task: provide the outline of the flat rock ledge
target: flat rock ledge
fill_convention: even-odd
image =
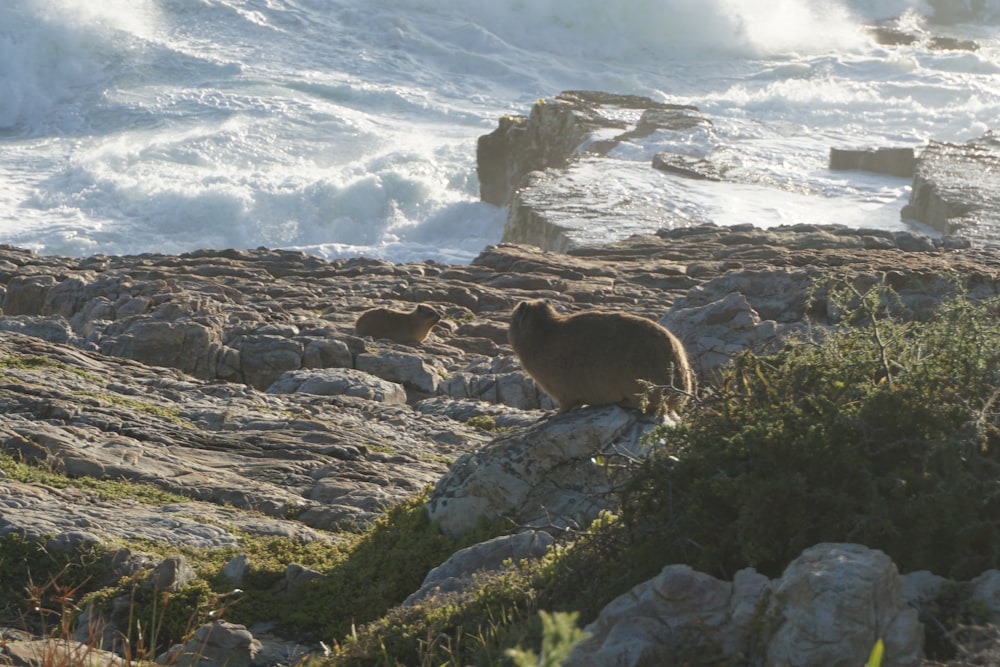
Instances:
[[[559,252],[643,233],[710,222],[704,214],[678,204],[668,193],[669,178],[738,183],[779,190],[789,188],[788,184],[731,163],[730,150],[708,139],[713,119],[695,107],[666,104],[643,97],[594,91],[568,91],[538,101],[526,115],[504,115],[493,132],[478,139],[477,162],[481,200],[509,209],[502,240],[512,243],[527,243]],[[1000,141],[992,131],[962,145],[933,141],[926,146],[884,147],[830,147],[828,167],[832,170],[863,170],[913,179],[910,200],[900,211],[900,218],[922,223],[944,235],[961,235],[983,245],[1000,242]],[[634,142],[655,132],[681,148],[658,152],[649,160],[629,159],[636,151]],[[690,154],[694,146],[707,146],[698,154]]]
[[[483,518],[509,522],[513,536],[530,529],[534,538],[501,541],[438,573],[428,590],[461,582],[470,568],[492,567],[518,553],[536,557],[564,527],[582,526],[607,505],[617,481],[599,463],[613,455],[636,456],[634,444],[648,426],[638,415],[615,407],[588,408],[555,417],[552,403],[522,370],[505,339],[510,310],[522,299],[545,297],[564,313],[597,307],[637,314],[665,322],[684,339],[704,383],[729,357],[748,347],[768,347],[809,320],[822,325],[837,320],[818,285],[833,275],[861,284],[887,283],[896,289],[915,318],[958,290],[982,300],[1000,294],[1000,252],[955,238],[935,239],[915,234],[809,226],[768,229],[703,225],[656,232],[561,254],[513,243],[487,248],[470,265],[396,264],[365,258],[329,261],[299,253],[267,250],[207,250],[181,255],[50,257],[0,246],[0,453],[65,475],[132,480],[175,494],[166,502],[104,497],[86,488],[59,488],[0,476],[0,535],[18,534],[60,550],[100,543],[120,546],[130,567],[151,567],[131,545],[151,541],[178,547],[239,547],[243,535],[270,535],[333,543],[339,529],[371,522],[389,505],[433,487],[428,511],[448,533],[458,536]],[[352,326],[358,314],[374,306],[410,308],[423,302],[446,315],[421,346],[356,337]],[[258,645],[239,628],[230,628],[217,649],[245,657],[240,664],[267,664],[287,646]],[[289,587],[306,574],[289,571]]]

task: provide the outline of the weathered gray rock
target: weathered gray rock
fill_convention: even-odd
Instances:
[[[231,559],[224,567],[222,571],[223,576],[235,585],[241,584],[246,573],[249,567],[249,560],[246,554],[239,554]]]
[[[394,351],[386,351],[379,353],[365,353],[357,355],[355,362],[357,369],[393,382],[397,382],[410,389],[429,394],[435,394],[442,378],[442,372],[416,354]]]
[[[767,578],[751,570],[738,572],[733,582],[724,582],[683,565],[667,565],[659,575],[615,599],[602,610],[597,620],[585,628],[588,638],[576,647],[564,664],[568,667],[600,667],[608,664],[626,667],[686,665],[719,665],[726,664],[748,654],[748,627],[768,583]]]
[[[683,177],[698,180],[722,181],[729,170],[724,166],[703,158],[667,152],[660,152],[653,157],[652,168]]]
[[[749,303],[744,295],[738,292],[731,292],[727,296],[703,306],[686,307],[677,303],[659,322],[679,337],[684,344],[693,367],[705,376],[733,359],[739,353],[748,349],[759,351],[776,346],[779,340],[779,325],[773,320],[762,321],[760,316]]]
[[[5,642],[0,643],[0,663],[14,667],[48,667],[52,665],[86,665],[90,667],[120,667],[126,664],[125,660],[115,654],[87,644],[65,639],[40,639],[36,640]]]
[[[466,444],[484,442],[488,437],[445,416],[435,417],[367,401],[364,412],[355,404],[338,404],[339,398],[304,394],[266,395],[241,385],[205,384],[169,369],[156,369],[118,358],[102,356],[16,334],[0,332],[0,358],[51,359],[47,362],[5,368],[0,393],[5,409],[0,419],[0,448],[27,461],[48,462],[71,476],[112,477],[144,482],[190,498],[191,502],[140,503],[128,498],[100,500],[96,493],[74,488],[61,489],[0,478],[0,534],[17,533],[37,539],[54,534],[53,542],[70,545],[107,538],[142,539],[201,548],[235,547],[239,539],[228,527],[251,534],[281,535],[310,541],[330,539],[307,526],[312,516],[323,526],[331,525],[319,505],[328,500],[337,504],[337,512],[368,520],[381,513],[384,503],[402,500],[438,478]],[[328,490],[335,479],[350,485],[333,496]],[[313,507],[316,511],[288,521],[284,515]],[[271,516],[248,514],[250,508]]]
[[[302,590],[322,578],[322,574],[313,570],[302,566],[296,563],[290,563],[286,568],[283,579],[276,583],[274,587],[274,592],[282,596],[287,596],[294,597],[301,594]]]
[[[922,570],[901,575],[901,596],[906,603],[918,609],[925,604],[938,598],[940,594],[942,585],[948,580],[927,570]]]
[[[0,330],[20,333],[40,338],[55,343],[69,343],[77,338],[70,327],[69,322],[63,317],[59,315],[49,316],[35,316],[24,315],[0,317]]]
[[[327,396],[346,395],[386,403],[405,404],[407,398],[405,390],[402,385],[384,380],[368,373],[352,369],[333,368],[288,371],[281,375],[266,391],[270,394],[300,393]]]
[[[473,421],[475,427],[484,430],[504,430],[517,427],[525,427],[536,422],[540,416],[532,407],[524,408],[512,407],[510,403],[498,404],[479,401],[454,399],[446,396],[439,396],[422,400],[414,404],[414,409],[423,414],[446,416],[453,420],[464,423]]]
[[[484,520],[508,519],[516,525],[544,528],[585,527],[603,510],[612,507],[608,496],[617,484],[611,467],[598,462],[599,458],[617,459],[623,454],[638,456],[642,448],[639,441],[642,435],[655,426],[655,422],[633,411],[611,406],[602,408],[587,408],[543,419],[537,425],[501,435],[484,448],[460,458],[438,483],[426,507],[431,520],[439,523],[442,531],[454,537],[463,535]]]
[[[347,343],[339,340],[312,339],[305,346],[302,357],[302,363],[305,368],[321,368],[336,367],[349,368],[353,366],[353,355]]]
[[[186,667],[213,667],[217,665],[227,665],[227,667],[249,667],[261,649],[261,645],[244,626],[221,621],[215,621],[198,628],[192,638],[184,644],[173,647],[165,654],[157,658],[157,664],[175,665]]]
[[[1000,238],[1000,140],[992,132],[983,137],[963,144],[954,144],[932,141],[918,159],[909,202],[902,212],[903,217],[918,220],[946,234],[958,234],[994,242]]]
[[[238,351],[242,371],[243,381],[259,389],[265,389],[270,386],[285,372],[302,368],[303,345],[299,340],[280,335],[257,334],[241,336],[232,342],[232,347]]]
[[[482,201],[511,206],[503,237],[505,242],[534,244],[546,249],[562,251],[579,246],[671,226],[691,224],[690,218],[678,209],[658,184],[663,175],[650,164],[604,158],[617,144],[658,131],[685,132],[711,124],[694,107],[659,103],[644,97],[572,90],[535,103],[528,116],[504,116],[495,132],[480,138],[477,151],[477,165]],[[670,156],[660,156],[659,164],[667,162]],[[617,185],[613,190],[605,185],[612,181]]]
[[[642,666],[755,664],[846,667],[865,664],[875,642],[881,638],[886,648],[882,665],[919,665],[922,661],[922,628],[915,609],[908,607],[900,595],[900,579],[894,565],[882,552],[851,544],[821,544],[804,551],[778,579],[772,581],[750,569],[739,571],[732,582],[724,582],[683,565],[667,565],[657,577],[640,585],[606,605],[595,622],[584,628],[591,636],[576,647],[564,664],[568,667],[596,667],[600,665]]]
[[[624,239],[636,234],[651,233],[657,230],[688,226],[709,220],[693,218],[690,212],[682,209],[662,185],[663,173],[649,164],[582,155],[561,168],[530,172],[514,194],[503,235],[503,242],[530,244],[555,252],[564,252],[591,244]],[[607,182],[614,182],[616,187],[609,191]]]
[[[213,356],[219,352],[219,333],[201,323],[188,321],[166,321],[147,318],[138,318],[101,348],[102,354],[126,357],[149,365],[176,368],[191,375],[202,378],[215,377],[217,362]]]
[[[152,569],[145,583],[156,591],[174,593],[186,586],[195,578],[196,574],[182,555],[168,557]]]
[[[922,661],[923,630],[915,609],[908,607],[901,599],[901,585],[896,567],[884,553],[858,545],[842,544],[820,544],[805,550],[801,556],[790,564],[779,581],[773,585],[770,612],[777,622],[777,628],[768,644],[766,664],[787,664],[822,667],[851,667],[865,663],[877,639],[882,638],[885,647],[884,664],[899,665],[919,665]]]
[[[530,530],[511,535],[501,536],[458,551],[442,564],[429,572],[418,590],[412,594],[403,602],[404,607],[417,604],[432,596],[461,592],[467,589],[477,575],[499,571],[503,568],[505,562],[517,563],[523,560],[541,558],[555,541],[547,532]]]
[[[558,407],[555,401],[548,396],[526,372],[518,370],[506,373],[489,373],[459,372],[453,374],[439,386],[440,391],[450,397],[475,400],[506,405],[519,410],[548,410]]]

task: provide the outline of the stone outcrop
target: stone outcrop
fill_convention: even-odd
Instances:
[[[509,205],[510,211],[504,232],[504,242],[529,243],[557,251],[672,226],[691,224],[691,218],[676,207],[657,184],[663,170],[698,178],[712,178],[723,168],[706,163],[693,164],[684,155],[658,154],[655,166],[606,157],[619,144],[657,132],[691,133],[712,124],[694,107],[656,102],[648,98],[589,91],[569,91],[535,103],[528,116],[503,116],[496,131],[480,138],[477,151],[477,164],[482,200],[497,205]]]
[[[616,489],[615,462],[620,459],[640,458],[642,449],[640,438],[657,424],[654,420],[643,418],[635,411],[611,406],[602,408],[590,408],[540,421],[537,425],[500,436],[483,448],[459,458],[437,485],[427,505],[428,516],[448,535],[459,538],[485,521],[509,520],[516,526],[555,529],[587,527],[602,510],[612,509],[610,494]]]
[[[884,553],[854,544],[820,544],[807,550],[789,565],[782,576],[771,581],[752,569],[738,571],[729,583],[680,565],[669,565],[658,575],[609,603],[594,622],[583,630],[589,634],[564,664],[568,667],[596,667],[600,665],[714,665],[729,664],[846,667],[865,664],[877,640],[882,640],[885,649],[883,665],[922,665],[923,628],[914,610],[901,595],[902,583],[896,568]]]
[[[656,665],[715,665],[746,658],[749,653],[747,626],[759,615],[758,606],[768,585],[767,578],[748,570],[739,572],[732,582],[724,582],[683,565],[667,565],[658,576],[635,587],[606,606],[595,621],[583,629],[590,636],[576,647],[564,664],[568,667],[596,667],[612,664],[625,666]]]
[[[556,541],[549,533],[539,530],[528,530],[494,538],[458,551],[442,564],[429,572],[418,590],[412,594],[403,602],[403,607],[418,604],[431,597],[464,592],[472,588],[476,576],[501,571],[505,568],[507,563],[515,563],[528,559],[541,558]]]
[[[957,288],[980,300],[997,295],[1000,260],[989,250],[912,234],[804,226],[772,229],[703,226],[670,230],[560,255],[514,244],[488,248],[468,267],[425,263],[395,265],[373,260],[325,260],[271,250],[202,252],[181,256],[59,258],[0,248],[0,354],[4,381],[0,386],[0,443],[7,454],[53,465],[70,476],[120,477],[152,484],[193,501],[181,508],[91,502],[85,492],[0,481],[0,505],[13,509],[0,519],[0,533],[65,535],[74,543],[116,534],[201,546],[233,544],[222,524],[318,539],[321,531],[376,516],[383,505],[438,481],[454,459],[480,451],[495,435],[474,425],[485,419],[498,428],[525,427],[554,405],[520,368],[505,341],[509,312],[521,298],[547,297],[565,313],[593,307],[625,311],[662,321],[680,334],[698,368],[706,374],[743,348],[774,344],[810,316],[833,322],[820,289],[808,297],[815,281],[838,273],[853,281],[883,281],[893,286],[916,317]],[[358,338],[352,334],[354,317],[377,302],[406,307],[428,301],[445,313],[452,326],[439,326],[421,346]],[[212,348],[230,350],[239,363],[190,369],[191,350]],[[211,323],[212,336],[165,343],[162,334],[179,322]],[[242,354],[251,338],[277,354],[293,350],[281,371],[268,353]],[[186,354],[160,356],[152,366],[146,351],[174,344]],[[240,519],[241,508],[263,512],[268,519]],[[131,517],[127,529],[111,519],[124,511]]]
[[[499,206],[508,205],[525,176],[531,172],[566,166],[574,156],[583,153],[605,155],[621,141],[648,135],[659,129],[681,130],[708,123],[695,107],[654,102],[649,98],[631,95],[621,95],[595,91],[567,91],[535,104],[527,117],[520,115],[502,116],[496,131],[480,137],[477,147],[477,161],[481,200]]]
[[[211,667],[215,665],[226,665],[230,667],[248,667],[256,663],[255,658],[261,652],[262,644],[253,637],[244,626],[228,623],[223,620],[200,626],[187,643],[173,647],[163,656],[157,659],[159,663],[183,667]]]
[[[675,136],[679,145],[697,146],[712,121],[696,108],[667,105],[647,98],[575,91],[538,101],[527,116],[505,116],[495,131],[480,138],[477,163],[482,201],[510,207],[502,240],[560,252],[668,229],[711,222],[703,214],[675,202],[664,185],[666,177],[746,183],[781,189],[789,186],[726,164],[725,149],[702,149],[704,155],[675,151],[659,151],[649,162],[623,158],[614,149],[656,131]],[[866,149],[831,148],[829,159],[830,170],[863,170],[913,179],[910,201],[900,213],[903,219],[919,221],[947,235],[961,235],[983,243],[1000,240],[1000,206],[997,202],[998,142],[991,132],[983,137],[960,145],[932,141],[917,157],[913,147],[885,147]],[[943,37],[929,40],[941,48],[967,48]],[[889,40],[891,29],[880,32]]]
[[[887,174],[900,177],[912,178],[916,164],[916,157],[914,149],[910,147],[901,148],[883,148],[862,150],[833,148],[830,152],[829,161],[829,169],[834,170],[849,170],[854,169]]]
[[[894,565],[882,552],[851,544],[821,544],[808,549],[788,567],[780,578],[770,581],[750,568],[736,573],[732,582],[724,582],[683,565],[667,565],[658,576],[642,584],[608,604],[595,622],[584,628],[591,636],[579,645],[564,664],[568,667],[662,665],[711,665],[734,664],[795,665],[802,667],[847,667],[865,664],[877,640],[881,639],[885,647],[883,665],[921,665],[923,629],[916,612],[901,595],[901,581]]]
[[[902,213],[904,217],[915,219],[947,234],[958,234],[995,243],[1000,236],[1000,141],[992,132],[983,137],[961,144],[931,142],[923,151],[917,163],[910,199]]]

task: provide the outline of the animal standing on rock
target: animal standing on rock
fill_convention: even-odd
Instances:
[[[432,327],[442,319],[440,314],[432,307],[422,304],[417,306],[411,311],[404,311],[385,308],[377,308],[366,311],[360,315],[355,324],[355,334],[359,336],[372,336],[376,338],[385,338],[407,343],[420,343],[426,338]]]
[[[678,410],[693,391],[693,377],[685,349],[679,339],[664,327],[648,319],[624,313],[593,311],[561,316],[546,299],[520,302],[513,311],[509,329],[509,340],[523,367],[558,404],[561,413],[578,406],[614,404],[642,409],[653,414]]]

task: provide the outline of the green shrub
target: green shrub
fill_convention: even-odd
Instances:
[[[109,569],[110,555],[103,547],[96,545],[84,546],[72,551],[45,549],[44,540],[34,541],[15,534],[0,536],[0,602],[0,626],[7,625],[23,628],[41,634],[62,630],[66,621],[76,612],[76,604],[82,595],[92,590],[97,582]]]
[[[542,627],[535,605],[536,592],[536,566],[511,563],[509,567],[499,573],[481,577],[466,593],[436,596],[411,606],[394,608],[377,620],[359,627],[337,644],[330,660],[326,664],[332,667],[396,667],[400,665],[508,665],[504,651],[520,645],[537,645],[542,639]]]
[[[249,554],[250,567],[241,585],[243,595],[227,612],[227,619],[246,624],[278,617],[288,633],[330,643],[338,641],[357,627],[381,617],[419,587],[427,573],[469,542],[455,543],[430,522],[424,509],[428,494],[423,493],[390,508],[368,528],[355,535],[342,534],[345,542],[333,545],[296,545],[287,540],[246,538],[239,551]],[[292,595],[275,594],[274,588],[284,577],[285,566],[293,562],[316,571],[323,575]],[[217,573],[207,576],[219,591],[230,585]],[[218,572],[226,559],[214,559],[211,568]],[[486,533],[468,538],[475,541]],[[227,551],[225,556],[230,557],[237,551]]]
[[[85,598],[83,607],[87,607],[114,626],[116,630],[113,640],[127,657],[144,659],[158,655],[175,644],[185,641],[202,624],[207,622],[219,599],[204,580],[197,579],[173,592],[157,590],[146,581],[146,572],[122,580],[115,586],[103,589]]]
[[[904,572],[924,568],[950,577],[967,577],[1000,565],[1000,437],[996,423],[1000,389],[1000,331],[996,303],[973,305],[961,297],[943,304],[928,322],[906,322],[895,316],[894,295],[881,287],[864,294],[845,294],[855,302],[845,313],[842,325],[815,342],[804,338],[771,355],[744,354],[726,371],[715,396],[690,411],[688,424],[656,434],[668,443],[635,478],[625,496],[622,517],[630,530],[631,548],[663,562],[683,562],[723,578],[748,565],[774,577],[806,547],[825,541],[857,542],[885,551]],[[846,303],[844,291],[830,295]]]

